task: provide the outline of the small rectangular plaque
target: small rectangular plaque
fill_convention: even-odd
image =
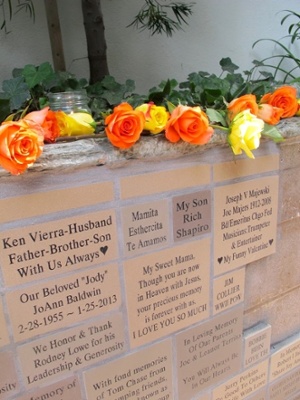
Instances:
[[[117,257],[117,239],[115,213],[112,209],[89,214],[81,215],[26,227],[0,232],[0,260],[6,286],[17,285],[72,271],[76,269],[106,262]]]
[[[276,249],[277,223],[278,193],[278,176],[271,176],[220,187],[215,189],[215,199],[214,208],[215,212],[214,241],[215,254],[214,255],[214,265],[215,275],[229,271],[274,253]]]
[[[81,398],[81,394],[79,382],[76,377],[71,377],[58,382],[53,384],[34,391],[24,395],[19,396],[14,400],[49,400],[47,399],[56,400],[73,400]]]
[[[271,325],[261,323],[251,328],[244,332],[244,367],[247,368],[256,363],[260,361],[264,358],[270,354],[271,329]]]
[[[146,343],[169,334],[189,325],[209,317],[209,279],[210,257],[210,239],[189,243],[127,261],[124,264],[128,309],[128,313],[131,345],[135,347]]]
[[[0,400],[5,400],[10,396],[15,393],[20,389],[14,362],[15,357],[13,353],[8,351],[6,352],[1,352],[0,355]]]
[[[242,345],[243,311],[243,307],[238,307],[233,310],[217,316],[211,320],[177,335],[176,339],[177,353],[178,357],[177,361],[178,381],[179,393],[180,399],[187,399],[193,397],[199,392],[236,373],[240,370],[242,357],[241,355]]]
[[[147,196],[152,194],[161,193],[168,191],[204,185],[210,183],[210,166],[207,164],[200,164],[179,169],[166,170],[121,178],[120,185],[121,183],[121,198],[126,199],[141,196]]]
[[[6,346],[10,341],[6,323],[5,316],[4,317],[3,302],[1,295],[0,298],[0,347]]]
[[[95,320],[84,325],[78,326],[53,335],[42,338],[19,347],[18,352],[20,359],[25,385],[30,388],[43,385],[46,382],[64,377],[74,371],[123,353],[125,351],[124,332],[124,322],[120,313],[109,316],[109,318]]]
[[[113,184],[112,182],[102,182],[83,186],[64,189],[54,190],[43,192],[39,192],[11,198],[5,198],[0,200],[0,208],[6,212],[0,214],[0,223],[4,223],[37,216],[73,209],[106,202],[112,201],[114,197]],[[21,203],[23,207],[19,207]]]
[[[244,300],[245,273],[245,267],[227,274],[221,276],[221,277],[214,279],[214,290],[213,305],[214,315],[215,315],[232,307],[243,302]]]
[[[200,236],[211,231],[211,191],[207,190],[175,197],[172,199],[173,205],[173,231],[174,241],[176,242]]]
[[[246,370],[240,374],[227,381],[213,390],[213,400],[224,400],[228,399],[241,400],[247,398],[258,390],[261,389],[267,385],[268,371],[268,360],[266,360],[261,363],[257,365]]]
[[[300,366],[300,333],[294,337],[286,340],[285,342],[279,343],[273,347],[274,351],[271,355],[270,360],[270,382],[272,382],[276,379],[280,377],[294,368]]]
[[[296,400],[297,396],[294,399],[294,395],[300,394],[300,367],[287,374],[281,378],[275,380],[270,386],[269,390],[270,396],[269,400],[295,399]]]
[[[84,377],[88,400],[133,399],[162,399],[169,400],[173,399],[172,364],[172,356],[171,339],[152,346],[140,351],[105,365],[90,370],[84,373]]]
[[[257,391],[253,396],[247,397],[247,400],[270,400],[269,396],[267,394],[267,387],[266,387],[262,389]]]
[[[6,296],[15,340],[19,341],[72,324],[103,313],[110,311],[119,307],[121,303],[120,285],[119,280],[118,269],[116,265],[111,266],[89,269],[73,275],[17,290],[9,292]]]
[[[214,164],[213,168],[214,178],[214,182],[219,182],[227,180],[250,176],[275,171],[279,169],[279,154],[271,154],[264,156],[255,158],[255,162],[251,159],[246,158],[244,159],[236,159],[233,161],[219,163]]]
[[[124,207],[122,211],[124,243],[125,248],[124,249],[126,256],[134,256],[149,250],[152,250],[163,247],[168,244],[169,241],[168,204],[166,200],[159,201],[143,204],[135,204],[134,206]]]

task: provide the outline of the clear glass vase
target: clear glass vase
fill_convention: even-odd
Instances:
[[[62,111],[68,114],[76,112],[86,112],[90,113],[91,111],[88,104],[89,99],[85,90],[79,90],[75,91],[70,91],[53,93],[49,93],[48,96],[50,109],[54,111]]]

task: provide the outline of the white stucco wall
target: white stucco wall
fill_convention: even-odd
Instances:
[[[260,59],[272,54],[274,47],[270,42],[263,42],[252,50],[252,46],[255,41],[262,38],[278,39],[286,34],[290,20],[282,27],[279,23],[284,15],[280,11],[289,9],[300,13],[300,0],[219,0],[196,0],[193,13],[189,25],[172,37],[158,36],[151,37],[148,31],[139,33],[132,28],[126,28],[141,6],[141,0],[101,0],[105,21],[110,73],[121,83],[128,78],[135,80],[137,91],[141,93],[158,84],[164,79],[174,78],[181,82],[186,79],[189,73],[201,70],[220,74],[219,60],[224,57],[230,57],[234,63],[240,66],[240,71],[251,69],[253,59]],[[10,26],[12,30],[6,37],[2,31],[0,37],[1,60],[0,81],[11,78],[11,72],[14,67],[22,67],[28,63],[37,65],[45,61],[51,61],[51,52],[43,0],[34,0],[37,17],[34,25],[26,14],[20,13],[15,16]],[[85,37],[82,21],[81,0],[58,0],[60,13],[67,69],[78,77],[88,77],[88,64]]]

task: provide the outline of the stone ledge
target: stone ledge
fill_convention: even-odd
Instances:
[[[177,158],[185,155],[202,154],[210,149],[214,147],[227,147],[226,134],[220,130],[215,130],[215,133],[209,143],[203,146],[193,145],[183,142],[173,144],[166,140],[163,135],[151,136],[145,136],[131,148],[127,150],[120,150],[113,147],[107,138],[96,138],[82,139],[70,142],[58,142],[54,144],[45,145],[43,154],[27,172],[36,172],[52,170],[74,169],[100,165],[108,165],[112,166],[131,159],[139,159],[152,161],[156,160]],[[297,142],[300,135],[300,118],[295,117],[281,121],[278,127],[281,133],[286,140],[283,144],[287,144],[294,138]],[[0,173],[0,177],[11,175],[1,168]]]

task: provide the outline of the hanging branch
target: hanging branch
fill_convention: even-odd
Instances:
[[[182,24],[188,24],[187,19],[192,13],[192,7],[194,3],[187,4],[179,2],[172,3],[168,5],[162,5],[158,0],[145,0],[145,3],[137,15],[135,16],[133,22],[127,27],[133,26],[142,31],[148,29],[151,33],[151,35],[164,33],[168,36],[172,36],[175,30],[182,29]],[[174,18],[170,18],[170,12],[173,12]]]
[[[7,20],[11,20],[13,15],[13,7],[12,0],[1,0],[0,3],[0,7],[2,14],[2,22],[0,28],[0,29],[5,31],[6,34],[10,33],[7,29]],[[23,11],[27,12],[32,20],[35,21],[35,12],[34,5],[32,1],[33,0],[18,0],[18,4],[15,5],[16,9],[15,14],[19,12],[19,11]],[[6,10],[7,8],[8,10],[8,15],[7,17]]]

